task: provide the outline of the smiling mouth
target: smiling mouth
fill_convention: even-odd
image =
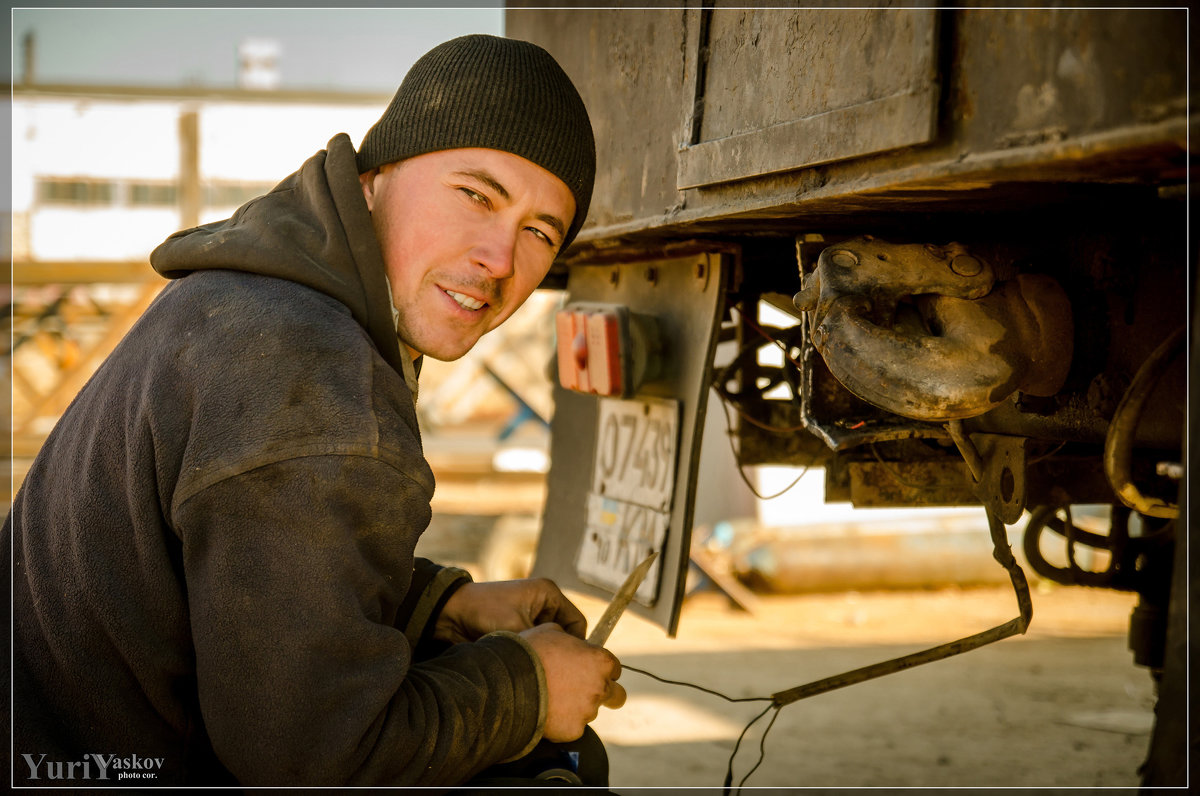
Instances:
[[[486,306],[486,302],[483,302],[461,293],[450,290],[444,289],[442,290],[463,308],[472,311],[476,311]]]

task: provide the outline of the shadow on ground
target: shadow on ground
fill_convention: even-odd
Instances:
[[[949,659],[797,702],[782,709],[762,746],[763,760],[745,784],[752,786],[990,788],[1133,787],[1149,740],[1154,693],[1148,673],[1132,665],[1122,637],[1089,638],[1011,639]],[[630,701],[619,711],[605,711],[593,725],[609,745],[613,788],[626,795],[639,786],[721,787],[737,735],[768,703],[731,703],[688,688],[664,684],[631,671],[622,676]],[[763,695],[918,650],[920,645],[877,646],[624,655],[624,663],[670,679],[685,680],[739,697]],[[733,764],[734,786],[755,766],[770,713],[749,731]]]

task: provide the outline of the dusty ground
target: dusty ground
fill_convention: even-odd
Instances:
[[[746,781],[746,789],[795,787],[1014,788],[1136,788],[1151,731],[1154,690],[1148,671],[1134,664],[1125,640],[1135,595],[1034,582],[1033,619],[1028,632],[960,655],[785,706],[767,735],[763,762]],[[735,697],[762,696],[968,636],[1004,623],[1018,615],[1011,586],[759,597],[753,614],[734,609],[724,596],[712,590],[695,593],[685,602],[677,638],[630,612],[620,621],[607,646],[627,664],[669,679],[689,681]],[[656,796],[665,787],[720,790],[738,734],[767,703],[727,703],[720,698],[627,671],[621,679],[630,697],[620,711],[603,710],[593,725],[609,749],[612,788],[623,796]],[[438,523],[422,541],[424,554],[448,564],[463,550],[479,551],[492,526],[489,517],[461,517]],[[749,732],[733,763],[734,786],[754,768],[768,715]],[[606,603],[587,595],[570,595],[593,623]],[[455,562],[481,574],[477,554]]]
[[[1153,687],[1147,671],[1134,665],[1124,639],[1133,595],[1046,585],[1034,590],[1034,618],[1028,633],[952,658],[797,702],[783,709],[766,739],[764,760],[746,783],[748,787],[1136,787],[1152,723]],[[1008,588],[765,597],[752,615],[735,610],[715,591],[695,595],[685,604],[676,640],[637,616],[626,615],[607,644],[624,662],[667,678],[690,681],[737,697],[763,695],[950,641],[1001,624],[1017,615],[1014,597]],[[731,704],[691,689],[659,683],[630,670],[622,678],[630,699],[618,712],[605,710],[593,725],[609,746],[612,788],[626,795],[641,786],[721,787],[737,735],[766,703]],[[734,785],[752,770],[766,717],[748,735],[734,762]],[[573,594],[592,621],[604,608],[600,600]]]

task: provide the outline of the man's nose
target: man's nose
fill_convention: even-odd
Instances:
[[[486,270],[492,278],[501,279],[511,277],[515,269],[515,254],[517,238],[517,230],[497,220],[486,227],[473,249],[472,257],[475,262]]]

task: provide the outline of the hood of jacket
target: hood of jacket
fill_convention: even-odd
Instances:
[[[174,280],[195,271],[209,269],[233,270],[280,278],[306,285],[343,303],[369,335],[386,361],[399,373],[406,373],[395,328],[385,268],[358,177],[355,151],[346,133],[339,134],[269,193],[255,199],[238,209],[231,218],[180,231],[170,236],[150,254],[151,265],[163,276]]]

